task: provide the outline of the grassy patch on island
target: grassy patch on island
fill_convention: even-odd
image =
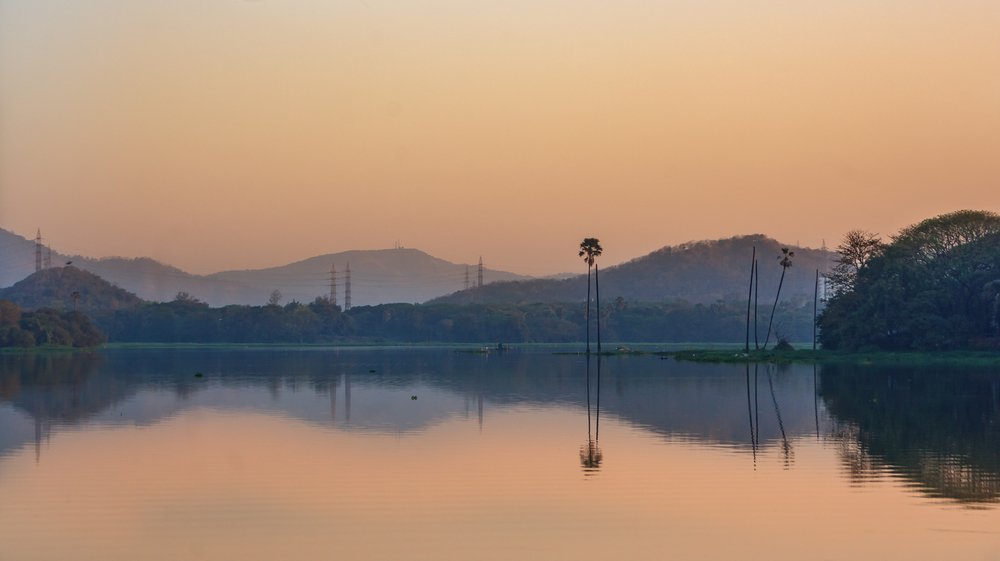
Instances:
[[[781,363],[830,363],[915,365],[938,364],[949,364],[975,366],[1000,366],[1000,352],[992,351],[932,351],[892,352],[884,351],[862,352],[848,352],[821,350],[752,350],[745,354],[742,349],[737,350],[703,349],[687,349],[655,353],[664,356],[669,356],[679,360],[695,362],[729,363],[756,362]]]

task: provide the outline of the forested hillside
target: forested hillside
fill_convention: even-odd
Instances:
[[[782,291],[783,295],[791,300],[812,300],[817,269],[823,274],[832,267],[834,254],[828,251],[783,245],[775,240],[759,234],[719,240],[694,242],[664,248],[620,265],[600,269],[600,284],[602,299],[609,302],[619,297],[631,302],[659,302],[683,300],[693,303],[711,304],[716,302],[745,299],[752,251],[755,246],[760,267],[760,295],[765,299],[775,292],[782,271],[778,262],[782,247],[790,247],[795,253],[793,265],[788,271]],[[432,301],[436,303],[496,303],[519,304],[586,300],[586,273],[565,280],[545,279],[495,283],[484,287],[461,291]],[[586,267],[581,260],[581,270],[586,272]]]
[[[41,270],[32,274],[10,287],[0,290],[0,299],[10,300],[25,308],[50,308],[60,310],[75,310],[95,314],[112,312],[116,310],[137,308],[143,301],[135,295],[119,287],[113,285],[97,275],[71,265]]]

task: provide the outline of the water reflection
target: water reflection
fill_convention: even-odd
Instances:
[[[770,394],[776,418],[781,436],[781,445],[784,458],[784,464],[787,469],[791,465],[793,453],[792,446],[786,433],[782,418],[781,411],[775,392],[771,371],[772,365],[767,363],[766,368],[767,380]]]
[[[757,461],[757,445],[758,445],[755,428],[754,417],[754,409],[751,404],[750,371],[750,362],[745,363],[745,376],[747,400],[748,419],[750,440],[754,468],[756,471]],[[757,371],[758,365],[755,363],[754,382],[754,392],[756,396],[756,389]]]
[[[979,369],[888,368],[808,365],[773,367],[742,365],[685,364],[642,357],[596,357],[581,368],[577,357],[528,352],[485,356],[444,351],[127,351],[41,355],[0,355],[0,456],[30,445],[43,463],[45,443],[56,432],[80,425],[150,425],[194,408],[269,412],[341,431],[404,435],[426,430],[454,418],[470,417],[474,402],[480,432],[488,410],[501,411],[516,407],[587,409],[587,441],[579,446],[579,462],[585,474],[598,474],[604,458],[600,443],[602,417],[621,421],[665,441],[681,441],[745,452],[748,472],[777,457],[785,469],[793,469],[806,438],[836,448],[846,476],[858,486],[884,479],[887,473],[908,481],[923,494],[977,505],[1000,499],[1000,374]]]
[[[601,383],[601,356],[597,355],[596,398],[596,411],[593,419],[595,428],[592,433],[591,384],[591,358],[589,353],[586,358],[587,430],[587,440],[580,448],[580,460],[585,476],[594,475],[599,471],[604,456],[599,446],[600,430],[600,405]]]
[[[859,484],[879,476],[888,468],[913,482],[926,494],[967,502],[996,502],[1000,496],[1000,376],[995,372],[979,369],[889,367],[860,369],[837,365],[823,368],[819,393],[835,421],[832,431],[839,443],[842,460],[850,477]]]

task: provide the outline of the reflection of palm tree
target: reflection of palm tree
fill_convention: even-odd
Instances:
[[[759,363],[754,363],[754,410],[755,414],[754,427],[758,446],[760,439],[759,418],[760,420],[759,411],[759,386],[758,381],[759,367]]]
[[[587,386],[586,388],[588,423],[588,441],[591,440],[591,395],[590,391],[591,387],[590,378],[590,359],[589,354],[587,358],[586,371],[586,382]]]
[[[770,392],[780,431],[782,438],[782,446],[785,459],[786,468],[790,462],[792,451],[791,446],[787,438],[782,419],[779,407],[774,390],[771,374],[770,367],[767,370],[767,375]]]
[[[600,406],[601,384],[601,358],[599,354],[597,361],[596,398],[595,434],[595,440],[599,441],[600,428]]]
[[[816,434],[817,440],[821,439],[820,438],[819,426],[818,407],[818,395],[817,372],[817,366],[815,362],[813,365],[813,381],[814,403],[814,411]]]
[[[598,356],[597,389],[597,406],[595,424],[596,428],[596,432],[592,434],[591,412],[590,358],[588,354],[587,359],[586,377],[587,389],[587,411],[588,433],[587,442],[580,447],[580,461],[586,476],[598,471],[603,458],[599,445],[600,381],[600,367],[601,363],[600,356]]]
[[[590,283],[591,270],[594,266],[596,257],[600,256],[603,250],[597,238],[585,238],[580,245],[578,256],[583,257],[588,266],[586,320],[587,334],[586,338],[587,344],[586,352],[590,354],[590,321],[591,297],[590,293],[591,281]],[[598,314],[599,312],[599,301],[598,303]]]
[[[768,328],[763,347],[765,350],[771,333],[771,329],[775,312],[786,271],[792,264],[792,257],[794,257],[794,252],[789,250],[788,248],[782,248],[782,255],[778,257],[780,266],[782,267],[782,272],[777,290],[775,299],[769,321]]]
[[[603,454],[595,440],[589,440],[586,444],[581,446],[580,451],[580,458],[581,466],[584,470],[585,474],[591,474],[598,471],[603,460]]]
[[[754,430],[754,424],[753,411],[751,406],[750,385],[750,379],[749,360],[745,364],[745,372],[747,396],[750,434],[754,465],[755,470],[756,468],[756,438]]]

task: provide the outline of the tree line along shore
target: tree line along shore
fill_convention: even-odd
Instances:
[[[170,302],[147,303],[95,276],[70,266],[41,273],[28,287],[34,299],[22,295],[0,305],[0,347],[64,346],[87,347],[105,343],[257,343],[296,344],[453,342],[574,343],[585,341],[593,323],[599,325],[604,342],[696,342],[749,343],[748,301],[734,298],[707,304],[683,301],[637,302],[618,296],[593,308],[582,298],[577,302],[380,304],[344,310],[322,297],[308,303],[273,301],[265,305],[212,307],[183,292]],[[814,317],[814,302],[797,294],[780,300],[780,283],[769,319],[770,301],[754,328],[754,339],[765,340],[764,327],[770,325],[774,341],[811,341],[815,330],[823,353],[932,352],[974,350],[1000,351],[1000,216],[986,211],[960,211],[925,220],[883,240],[878,234],[852,229],[837,248],[836,259],[826,276],[832,294]],[[781,274],[795,263],[787,253],[755,267],[781,267]],[[22,305],[30,301],[56,302],[62,310]],[[93,304],[84,311],[74,310],[81,294]],[[765,356],[755,347],[750,354]]]

